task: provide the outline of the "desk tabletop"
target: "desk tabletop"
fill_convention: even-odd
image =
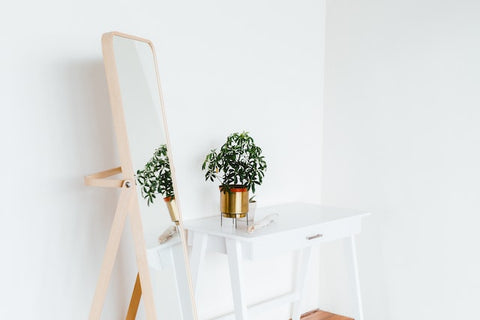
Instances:
[[[237,229],[235,229],[230,219],[224,218],[222,227],[220,224],[220,213],[213,217],[211,217],[189,220],[184,221],[184,228],[190,231],[200,232],[223,237],[239,239],[245,241],[250,241],[256,238],[309,227],[316,225],[325,224],[341,220],[354,220],[369,215],[370,213],[358,210],[325,206],[300,202],[296,203],[290,203],[260,208],[256,208],[255,220],[258,221],[268,215],[273,214],[279,214],[275,222],[262,229],[256,230],[248,234],[245,219],[238,219]]]

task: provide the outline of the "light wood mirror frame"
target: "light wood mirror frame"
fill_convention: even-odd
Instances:
[[[89,316],[90,320],[100,319],[107,291],[127,216],[129,217],[132,231],[138,271],[126,319],[135,319],[141,297],[143,297],[146,318],[150,320],[157,319],[156,310],[154,301],[152,284],[147,257],[146,247],[139,203],[137,195],[138,190],[135,180],[135,173],[131,156],[125,116],[123,107],[119,76],[115,59],[114,45],[114,37],[120,37],[145,43],[151,48],[153,55],[155,70],[164,129],[175,197],[178,206],[179,200],[175,178],[175,169],[173,164],[167,125],[166,121],[164,104],[160,82],[155,49],[151,41],[138,37],[118,32],[109,32],[102,35],[102,46],[111,107],[121,166],[90,175],[85,177],[85,184],[91,186],[117,188],[121,190],[98,280]],[[179,209],[177,219],[172,219],[176,224],[183,251],[188,287],[192,309],[193,319],[197,319],[190,272],[186,239],[182,223],[181,211]],[[119,178],[111,178],[118,174]]]

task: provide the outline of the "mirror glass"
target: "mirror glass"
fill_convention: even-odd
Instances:
[[[174,320],[179,319],[193,319],[192,302],[187,279],[189,274],[184,253],[186,244],[180,240],[177,224],[172,221],[171,214],[177,212],[174,197],[173,178],[170,171],[170,164],[168,156],[168,140],[163,117],[163,108],[154,52],[148,42],[115,35],[113,39],[113,49],[121,96],[133,169],[136,174],[136,187],[146,242],[156,309],[158,319]]]

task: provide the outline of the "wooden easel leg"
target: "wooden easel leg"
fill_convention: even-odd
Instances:
[[[128,210],[133,193],[130,190],[122,189],[117,206],[105,252],[100,272],[99,280],[98,280],[89,316],[89,320],[96,320],[100,319],[111,275],[115,261],[124,227]]]
[[[131,203],[130,220],[135,248],[137,265],[138,269],[140,283],[143,296],[146,315],[146,319],[151,320],[156,320],[156,314],[154,302],[152,286],[146,252],[146,247],[145,243],[138,200],[135,196]]]
[[[129,306],[129,308],[127,313],[126,320],[135,320],[139,305],[142,293],[142,291],[140,281],[139,274],[137,273],[136,279]]]

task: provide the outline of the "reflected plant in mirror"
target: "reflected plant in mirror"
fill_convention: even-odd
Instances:
[[[152,158],[147,162],[143,170],[137,170],[137,180],[141,186],[141,191],[143,198],[147,200],[147,205],[152,204],[157,195],[160,194],[167,202],[174,198],[174,193],[170,167],[169,161],[167,153],[167,147],[165,143],[155,150]]]
[[[145,165],[144,170],[137,170],[137,175],[136,180],[141,186],[141,193],[143,198],[146,199],[148,206],[152,205],[157,195],[161,195],[166,203],[172,222],[179,222],[178,209],[175,202],[175,197],[168,153],[166,144],[162,144],[159,148],[155,149],[153,156]]]

